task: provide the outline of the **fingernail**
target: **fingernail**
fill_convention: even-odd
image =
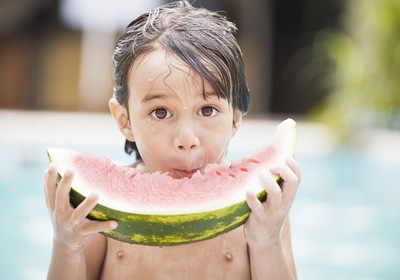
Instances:
[[[290,157],[286,158],[285,161],[286,163],[290,163],[294,161],[294,159]]]
[[[269,168],[272,173],[276,173],[277,167],[277,165],[276,164],[272,164]]]
[[[97,200],[99,196],[98,194],[93,192],[94,193],[90,193],[88,197],[89,199],[93,200]]]
[[[56,165],[54,163],[50,163],[48,167],[45,171],[46,176],[47,175],[51,172],[55,170],[57,170]]]
[[[67,168],[64,173],[64,176],[73,176],[74,174],[74,170],[70,168]]]
[[[110,221],[109,224],[110,228],[115,229],[118,227],[118,223],[115,221]]]

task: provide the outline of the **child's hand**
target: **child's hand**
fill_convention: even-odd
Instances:
[[[57,184],[57,171],[55,165],[51,165],[46,172],[44,185],[46,197],[46,202],[50,215],[53,226],[54,234],[54,239],[55,245],[59,245],[72,251],[76,251],[84,248],[89,242],[95,233],[102,231],[111,230],[117,228],[117,222],[113,221],[102,222],[89,220],[86,217],[97,203],[98,199],[97,195],[89,195],[76,209],[71,206],[70,201],[69,194],[71,187],[71,183],[74,175],[71,170],[67,170],[64,175],[59,184]]]
[[[254,193],[248,193],[246,201],[251,210],[251,213],[244,227],[245,238],[251,249],[254,246],[266,246],[281,242],[283,225],[287,217],[297,191],[301,178],[300,170],[296,161],[292,159],[287,159],[285,165],[275,166],[269,169],[273,175],[279,175],[283,181],[281,188],[272,175],[266,173],[260,174],[261,178],[265,183],[265,188],[267,195],[267,200],[261,204]]]

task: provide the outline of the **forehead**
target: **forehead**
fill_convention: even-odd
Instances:
[[[128,78],[128,84],[130,92],[137,91],[144,94],[150,91],[164,90],[168,89],[178,93],[182,91],[188,90],[192,91],[196,89],[196,93],[202,94],[211,91],[211,87],[207,81],[197,72],[192,68],[174,55],[162,49],[157,49],[149,53],[139,56],[134,62],[130,70]]]
[[[178,68],[180,68],[184,71],[188,71],[189,67],[172,55],[166,51],[162,49],[156,49],[148,53],[145,53],[136,58],[131,68],[130,72],[134,74],[137,73],[141,74],[141,73],[145,74],[158,73],[163,71],[169,65],[173,65]]]

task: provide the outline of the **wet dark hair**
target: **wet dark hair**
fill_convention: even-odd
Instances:
[[[113,57],[114,71],[114,96],[118,102],[128,108],[129,91],[128,86],[128,76],[134,62],[139,56],[150,53],[161,47],[181,60],[201,75],[210,85],[219,98],[225,99],[232,104],[234,110],[239,109],[243,114],[247,113],[250,100],[241,50],[234,36],[237,30],[235,24],[227,20],[224,15],[201,8],[196,8],[186,1],[180,1],[161,6],[140,16],[129,24],[116,44]],[[128,154],[136,151],[136,156],[139,160],[141,157],[135,143],[126,139],[125,150]]]

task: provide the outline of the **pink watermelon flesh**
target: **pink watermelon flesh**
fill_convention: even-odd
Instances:
[[[293,156],[295,132],[293,120],[288,119],[278,126],[273,140],[265,149],[251,156],[247,156],[238,161],[234,161],[229,165],[225,163],[217,164],[212,164],[206,167],[204,174],[196,173],[190,178],[174,179],[166,174],[158,173],[149,173],[143,174],[131,167],[124,167],[118,166],[107,158],[89,155],[68,150],[49,148],[49,154],[56,157],[53,159],[59,167],[59,171],[71,166],[75,171],[75,176],[72,187],[85,196],[93,192],[99,193],[100,198],[99,203],[114,209],[135,213],[179,213],[196,212],[211,208],[239,202],[245,199],[246,190],[250,189],[256,193],[262,192],[263,188],[256,170],[261,168],[267,171],[270,164],[283,162],[285,158]],[[62,161],[63,166],[59,166]]]

